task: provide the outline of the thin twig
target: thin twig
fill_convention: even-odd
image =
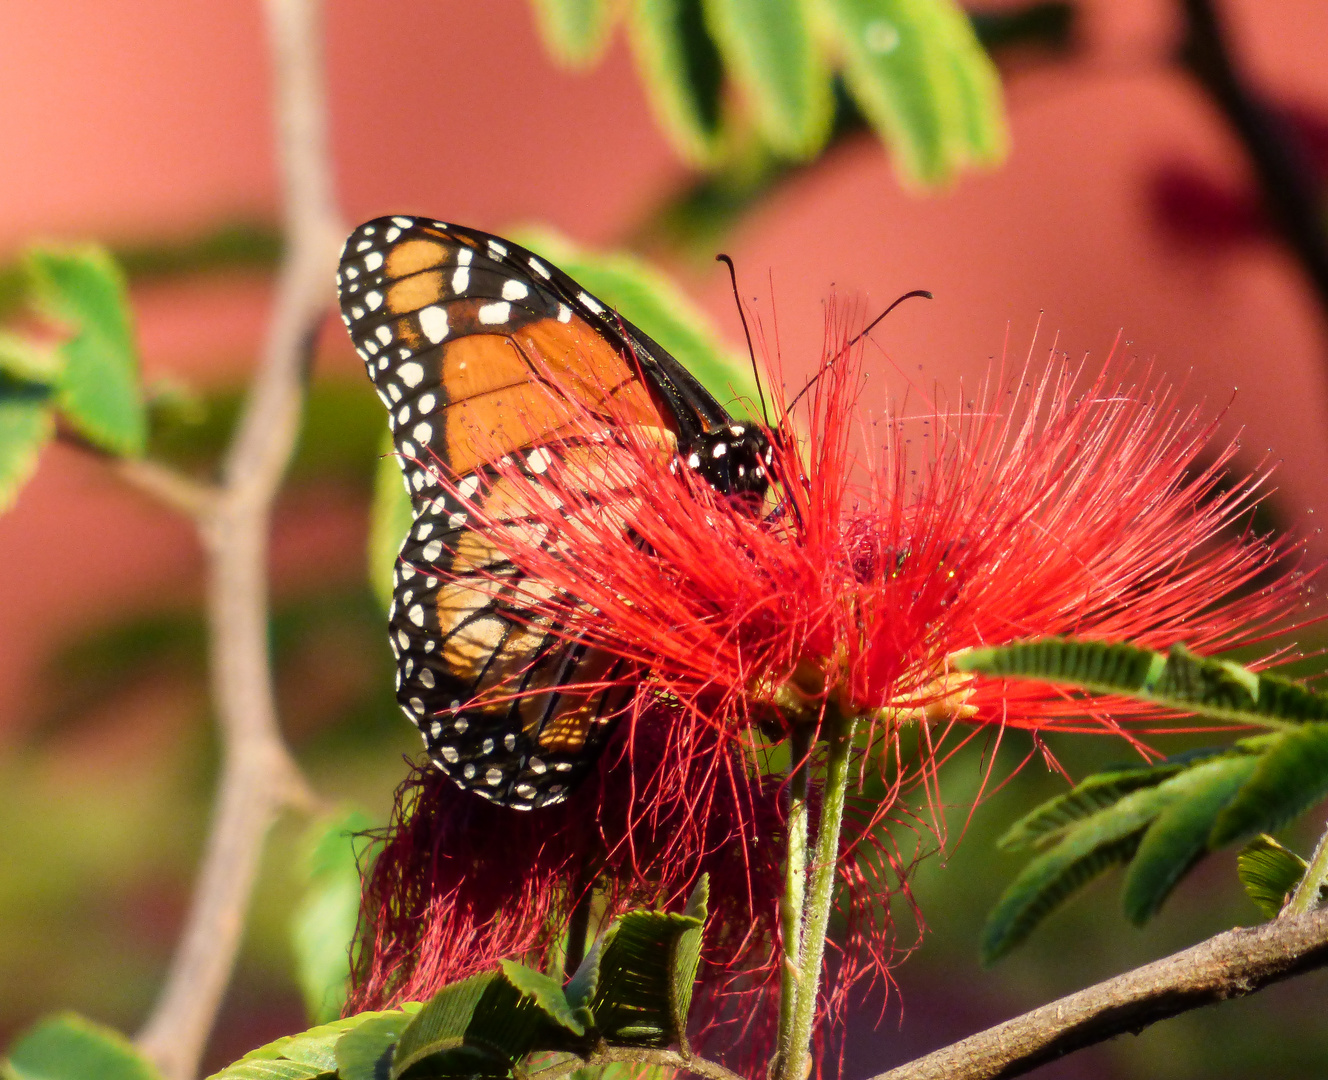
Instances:
[[[1136,1033],[1158,1021],[1203,1006],[1253,993],[1281,980],[1328,965],[1328,910],[1283,917],[1261,926],[1227,931],[1191,948],[1070,995],[880,1075],[871,1080],[999,1080],[1019,1076],[1061,1056],[1127,1032]]]
[[[808,795],[810,776],[810,758],[816,729],[805,723],[794,726],[790,741],[790,775],[784,895],[781,899],[781,931],[783,948],[778,1039],[776,1071],[782,1070],[782,1060],[789,1052],[798,994],[801,962],[801,931],[805,913],[807,854],[809,839]]]
[[[214,513],[220,494],[219,488],[198,481],[170,467],[152,460],[116,458],[113,467],[121,479],[196,522],[203,528]]]
[[[223,746],[223,765],[212,825],[186,924],[161,995],[137,1042],[156,1063],[168,1080],[192,1079],[229,981],[268,829],[283,806],[310,807],[316,800],[283,742],[278,722],[268,648],[268,543],[272,505],[295,444],[305,380],[317,333],[328,306],[342,227],[333,202],[327,143],[317,0],[266,0],[276,85],[276,128],[283,170],[287,256],[280,272],[265,351],[224,466],[221,487],[201,529],[209,564],[208,606],[212,692]]]

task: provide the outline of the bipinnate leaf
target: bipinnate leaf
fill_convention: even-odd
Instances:
[[[1266,834],[1261,834],[1249,843],[1238,856],[1237,865],[1238,877],[1248,896],[1268,919],[1276,918],[1280,913],[1288,897],[1299,885],[1309,867],[1307,861]]]
[[[1103,772],[1087,777],[1068,792],[1044,803],[1014,823],[997,841],[998,848],[1011,851],[1029,847],[1044,848],[1062,838],[1066,831],[1083,820],[1119,801],[1123,797],[1140,788],[1155,787],[1184,768],[1184,763],[1165,761],[1152,766],[1142,764]]]
[[[123,1034],[73,1013],[62,1013],[43,1020],[14,1044],[0,1069],[5,1080],[119,1080],[160,1080],[160,1075],[153,1065],[137,1051]]]
[[[680,1042],[685,1036],[692,995],[699,963],[705,923],[708,916],[709,884],[708,874],[702,874],[694,888],[682,914],[697,921],[697,925],[681,932],[676,941],[671,982],[671,992],[674,1026]]]
[[[949,658],[955,670],[1068,685],[1096,694],[1119,694],[1171,708],[1235,722],[1275,728],[1328,719],[1328,695],[1320,694],[1297,682],[1266,673],[1255,672],[1228,661],[1201,657],[1176,644],[1165,654],[1126,644],[1051,637],[960,651]]]
[[[614,24],[617,6],[614,0],[534,0],[537,25],[547,49],[555,59],[570,67],[588,67],[599,59],[607,44]]]
[[[1210,842],[1213,847],[1221,846],[1253,833],[1275,831],[1323,799],[1328,792],[1328,723],[1311,723],[1282,735],[1263,753],[1253,774],[1214,823]]]
[[[334,1047],[338,1080],[388,1080],[392,1075],[393,1053],[403,1035],[426,1006],[415,1004],[413,1009],[375,1013],[353,1027],[338,1039]]]
[[[124,456],[142,455],[147,437],[147,409],[139,379],[137,354],[123,275],[105,251],[93,246],[32,249],[27,259],[35,297],[44,311],[69,327],[72,335],[60,346],[64,364],[57,386],[56,402],[63,416],[80,435],[104,450]]]
[[[1112,866],[1129,861],[1134,855],[1148,826],[1183,793],[1173,778],[1161,784],[1134,791],[1069,829],[1056,845],[1030,861],[998,900],[986,923],[981,940],[982,962],[990,964],[1024,940],[1037,925],[1084,885]]]
[[[286,1075],[275,1070],[303,1067],[314,1071],[300,1074],[313,1076],[335,1075],[337,1070],[336,1047],[341,1038],[367,1022],[389,1017],[388,1026],[401,1028],[420,1007],[420,1003],[407,1003],[399,1009],[361,1013],[275,1040],[251,1051],[238,1061],[211,1076],[207,1080],[257,1080],[264,1077]]]
[[[1215,820],[1260,764],[1258,756],[1238,754],[1223,757],[1192,767],[1166,782],[1172,802],[1147,829],[1130,863],[1123,886],[1122,901],[1126,916],[1135,925],[1142,925],[1153,916],[1178,882],[1210,848],[1209,840]]]
[[[54,421],[50,405],[50,390],[37,384],[17,382],[0,372],[0,513],[9,508],[16,499],[21,488],[35,472],[41,452],[54,434]]]
[[[758,393],[750,359],[728,350],[711,320],[663,274],[638,258],[624,253],[583,252],[553,230],[517,230],[512,239],[550,260],[641,329],[684,365],[717,399],[739,417],[744,412],[759,420]]]
[[[925,185],[943,183],[965,164],[997,162],[1004,156],[1008,143],[998,76],[963,11],[950,0],[814,0],[829,37],[845,59],[843,73],[852,96],[889,149],[899,174],[907,182]]]
[[[684,1040],[685,1009],[690,1000],[691,979],[686,979],[686,1001],[681,995],[681,985],[689,971],[694,979],[695,965],[694,950],[699,948],[699,941],[685,936],[691,931],[701,932],[705,920],[697,915],[635,910],[621,917],[609,931],[600,965],[600,981],[592,1009],[598,1030],[610,1044],[660,1048]],[[700,906],[693,909],[704,912],[704,891],[700,891]]]
[[[533,998],[524,994],[501,974],[492,971],[444,988],[427,1003],[401,1038],[392,1057],[391,1079],[423,1080],[436,1077],[506,1077],[514,1064],[531,1051],[551,1030],[545,1014]]]
[[[809,159],[821,149],[830,131],[833,108],[830,73],[810,26],[807,5],[801,2],[773,3],[768,0],[704,0],[705,22],[718,46],[729,71],[750,102],[758,131],[773,150],[789,159]]]
[[[292,916],[291,937],[297,978],[311,1020],[324,1023],[340,1016],[350,971],[350,947],[358,921],[361,893],[361,880],[357,836],[372,825],[367,816],[357,809],[343,809],[313,823],[306,834],[308,885]]]
[[[394,587],[394,575],[398,554],[413,523],[413,515],[404,475],[392,443],[391,433],[385,427],[374,482],[374,490],[370,514],[368,548],[369,578],[374,594],[385,610],[390,606]]]
[[[604,941],[602,936],[596,938],[590,945],[582,961],[565,987],[566,998],[573,1008],[588,1010],[593,1001],[598,988]]]
[[[705,25],[701,0],[631,0],[628,20],[630,40],[653,108],[663,129],[684,159],[695,166],[709,166],[717,160],[720,145],[723,68],[721,56]]]
[[[557,979],[510,960],[501,960],[500,964],[504,977],[522,994],[534,1000],[536,1004],[553,1022],[579,1036],[585,1035],[586,1024],[575,1008],[571,1005],[562,985]]]

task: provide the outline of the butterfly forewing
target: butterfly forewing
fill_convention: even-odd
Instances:
[[[494,237],[424,219],[393,217],[369,222],[353,232],[343,252],[339,276],[343,318],[385,407],[416,519],[397,564],[389,633],[398,664],[398,700],[422,734],[430,757],[459,784],[497,802],[525,809],[560,801],[591,764],[622,701],[608,688],[617,667],[610,658],[526,618],[516,597],[530,594],[517,572],[471,519],[504,483],[490,463],[503,455],[536,484],[546,469],[548,448],[582,433],[587,411],[678,436],[670,397],[644,378],[633,346],[603,331],[606,307],[526,250]]]

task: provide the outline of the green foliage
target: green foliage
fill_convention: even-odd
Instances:
[[[54,420],[49,405],[50,389],[39,384],[19,382],[0,371],[0,513],[12,505],[22,487],[36,470],[40,454],[54,434]]]
[[[1037,807],[1009,829],[999,843],[1006,848],[1032,847],[1040,850],[1001,897],[990,916],[981,941],[984,960],[992,961],[1009,951],[1082,885],[1116,863],[1129,863],[1122,894],[1125,915],[1138,926],[1151,918],[1184,875],[1207,853],[1250,834],[1278,829],[1322,800],[1328,788],[1328,698],[1293,681],[1194,654],[1178,645],[1165,654],[1124,644],[1052,638],[962,652],[951,659],[958,670],[1063,684],[1094,693],[1112,693],[1222,719],[1272,728],[1272,732],[1224,747],[1201,749],[1152,765],[1110,770],[1090,776],[1070,791]],[[1241,875],[1266,875],[1280,866],[1266,845],[1247,851]],[[1285,894],[1265,882],[1254,898],[1264,909]]]
[[[902,180],[917,185],[943,184],[965,165],[998,163],[1005,155],[1008,139],[1000,99],[999,75],[978,41],[963,11],[947,0],[816,0],[816,8],[844,59],[844,76],[854,98],[891,153]]]
[[[393,450],[390,430],[384,428],[376,470],[373,499],[370,514],[368,543],[369,577],[375,596],[385,610],[391,603],[396,560],[403,541],[413,522],[413,513],[402,470]]]
[[[341,810],[310,825],[306,837],[309,884],[292,917],[292,942],[297,977],[309,1016],[316,1022],[326,1022],[340,1015],[345,999],[350,970],[350,948],[358,920],[361,892],[361,834],[372,825],[367,816],[357,809]]]
[[[538,26],[546,46],[555,59],[571,67],[589,66],[600,58],[608,42],[616,14],[614,0],[534,0]]]
[[[72,1013],[65,1013],[45,1019],[15,1044],[0,1068],[0,1076],[5,1080],[123,1080],[159,1080],[160,1073],[120,1033]]]
[[[34,248],[27,258],[34,299],[44,313],[69,326],[73,335],[59,346],[64,366],[56,386],[56,400],[63,416],[78,433],[95,445],[112,453],[136,457],[144,451],[147,435],[146,407],[138,376],[138,364],[124,279],[117,266],[101,248],[88,246],[64,248]]]
[[[1307,861],[1266,834],[1260,834],[1244,848],[1237,859],[1238,876],[1248,896],[1268,919],[1277,918],[1288,898],[1301,882],[1308,868]]]
[[[1164,654],[1126,644],[1051,637],[1013,643],[1005,646],[964,650],[950,658],[955,670],[1067,685],[1096,694],[1119,694],[1166,707],[1237,723],[1280,729],[1311,721],[1328,720],[1328,695],[1319,694],[1301,684],[1271,674],[1252,671],[1227,661],[1197,656],[1178,644]]]
[[[592,1007],[597,1029],[611,1042],[650,1047],[666,1046],[685,1039],[685,1022],[699,954],[699,938],[705,921],[709,882],[704,876],[693,892],[684,914],[638,911],[623,916],[608,933],[599,964],[599,983]]]
[[[1224,808],[1213,826],[1211,842],[1213,846],[1221,846],[1254,833],[1275,831],[1320,802],[1328,792],[1328,724],[1312,723],[1278,737],[1263,754],[1253,775],[1236,796]]]
[[[481,974],[443,988],[426,1003],[347,1018],[268,1043],[208,1080],[306,1080],[325,1075],[345,1080],[434,1080],[446,1077],[509,1077],[531,1052],[587,1053],[600,1044],[645,1047],[682,1043],[705,917],[708,882],[703,876],[682,915],[640,910],[623,915],[591,949],[565,988],[560,979],[505,960],[498,971]],[[337,858],[336,846],[327,840],[328,857]]]
[[[832,116],[831,78],[828,66],[816,41],[805,4],[798,2],[770,4],[767,0],[705,0],[706,25],[718,45],[727,68],[750,101],[758,133],[770,148],[783,157],[797,160],[812,158],[822,149],[829,134]]]
[[[417,1003],[401,1010],[371,1014],[365,1022],[357,1025],[337,1041],[334,1048],[339,1080],[388,1080],[394,1051],[404,1032],[410,1028],[415,1018],[426,1006]]]
[[[721,143],[721,98],[723,66],[719,50],[706,29],[701,0],[632,0],[629,16],[630,37],[646,89],[662,127],[684,159],[699,167],[711,167],[719,162]]]

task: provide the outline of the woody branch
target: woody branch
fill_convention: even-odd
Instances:
[[[321,59],[318,0],[266,0],[266,11],[275,81],[275,121],[283,184],[286,254],[279,276],[265,348],[217,486],[202,491],[151,468],[126,467],[125,478],[195,517],[207,558],[211,690],[222,742],[223,763],[210,832],[185,926],[159,999],[138,1038],[139,1047],[156,1062],[167,1080],[193,1078],[229,981],[268,830],[283,807],[311,807],[316,799],[281,738],[268,649],[268,546],[273,504],[295,444],[306,378],[318,330],[330,302],[338,246],[344,231],[334,202],[329,165]]]

